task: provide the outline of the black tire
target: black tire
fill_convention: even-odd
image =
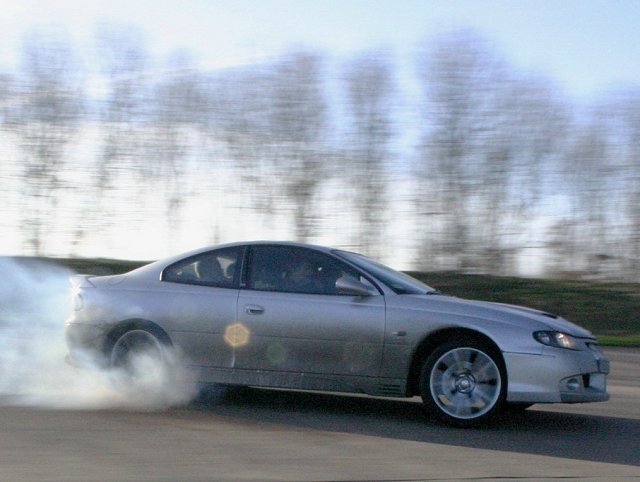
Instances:
[[[122,401],[127,406],[145,408],[164,408],[188,403],[196,393],[195,380],[191,379],[191,374],[181,362],[180,358],[166,334],[159,329],[137,327],[121,334],[114,343],[110,353],[111,370],[109,379],[114,389],[123,397]]]
[[[158,361],[158,363],[164,363],[165,359],[165,345],[160,339],[150,332],[142,329],[136,329],[125,332],[117,339],[111,351],[110,364],[112,368],[119,369],[129,373],[133,372],[136,357],[144,355]]]
[[[507,393],[507,379],[505,366],[501,353],[491,344],[480,339],[467,338],[455,340],[450,340],[437,347],[426,359],[421,370],[419,384],[421,396],[426,410],[439,420],[456,427],[471,427],[487,423],[495,418],[504,407]]]

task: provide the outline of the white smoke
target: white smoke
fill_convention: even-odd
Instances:
[[[154,410],[188,403],[196,392],[193,378],[181,364],[179,354],[174,351],[166,353],[166,363],[160,364],[142,356],[134,362],[134,375],[123,370],[100,369],[94,363],[80,369],[65,362],[67,349],[64,337],[64,321],[71,309],[69,276],[74,274],[66,269],[50,263],[29,259],[0,258],[0,404],[14,404],[72,409],[120,408],[142,410]]]

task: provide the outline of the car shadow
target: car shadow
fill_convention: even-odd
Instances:
[[[400,399],[396,400],[334,394],[229,387],[225,388],[211,388],[192,403],[191,409],[233,418],[236,422],[278,424],[286,426],[356,434],[405,440],[582,460],[640,466],[640,420],[535,410],[535,406],[526,411],[505,413],[495,424],[475,429],[462,429],[449,427],[431,420],[425,413],[421,404],[411,400]]]

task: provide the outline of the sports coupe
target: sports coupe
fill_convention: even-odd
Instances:
[[[202,383],[359,393],[388,397],[421,397],[432,416],[455,426],[471,426],[487,422],[508,407],[522,409],[534,403],[573,403],[607,401],[606,381],[609,365],[592,333],[556,315],[527,308],[447,296],[413,278],[359,254],[331,248],[288,242],[251,242],[211,246],[152,263],[124,274],[109,276],[73,276],[73,310],[65,324],[70,362],[91,356],[107,366],[124,367],[139,352],[150,351],[159,354],[176,347]]]

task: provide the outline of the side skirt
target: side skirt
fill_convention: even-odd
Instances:
[[[256,370],[229,369],[205,367],[191,367],[199,372],[198,381],[205,383],[218,383],[262,387],[353,393],[362,393],[374,396],[391,397],[406,397],[406,380],[399,379],[318,374]]]

